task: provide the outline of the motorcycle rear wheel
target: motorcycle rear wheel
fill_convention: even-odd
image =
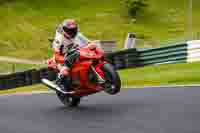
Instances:
[[[107,63],[103,65],[102,68],[104,72],[105,78],[105,82],[106,80],[105,85],[105,92],[112,95],[117,94],[119,91],[120,93],[121,85],[121,81],[119,75],[110,64]]]
[[[56,91],[57,96],[62,103],[67,107],[77,107],[80,103],[81,98],[79,97],[72,97],[66,96],[66,95],[61,93],[57,91],[57,93]]]

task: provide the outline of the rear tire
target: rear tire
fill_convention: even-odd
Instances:
[[[103,65],[102,68],[104,72],[106,84],[105,82],[105,92],[107,92],[109,94],[113,95],[118,93],[119,91],[120,93],[121,85],[121,81],[119,75],[110,64],[107,63]]]
[[[64,95],[66,94],[61,94],[63,93],[57,91],[57,93],[56,91],[57,96],[62,103],[67,107],[77,107],[80,103],[81,98],[79,97],[71,97]]]

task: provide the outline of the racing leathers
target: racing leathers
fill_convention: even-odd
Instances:
[[[77,50],[81,47],[87,46],[87,45],[90,41],[79,32],[77,34],[75,37],[76,38],[68,38],[64,37],[62,33],[62,29],[58,27],[55,34],[54,40],[52,44],[53,53],[53,57],[48,63],[50,67],[55,69],[56,68],[59,72],[56,80],[56,84],[59,85],[60,88],[66,91],[70,91],[70,87],[69,87],[71,82],[70,80],[69,71],[71,68],[74,62],[78,60],[80,55],[79,50]]]

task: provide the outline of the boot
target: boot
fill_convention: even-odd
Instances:
[[[70,91],[70,86],[71,82],[69,74],[68,76],[65,76],[61,74],[60,74],[57,76],[56,83],[63,91]]]
[[[71,77],[68,75],[64,77],[63,80],[63,85],[66,91],[71,91]]]

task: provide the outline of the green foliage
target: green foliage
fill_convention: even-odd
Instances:
[[[137,17],[135,16],[145,10],[146,7],[148,6],[147,1],[148,0],[125,0],[125,2],[128,12],[131,17]]]
[[[123,48],[125,38],[128,32],[134,32],[139,39],[136,46],[139,48],[146,48],[159,47],[160,43],[167,44],[166,41],[170,44],[173,42],[185,40],[185,36],[187,32],[187,11],[187,1],[172,0],[162,1],[164,0],[148,0],[148,11],[138,13],[137,18],[128,18],[124,9],[126,0],[61,0],[59,1],[51,0],[0,0],[0,56],[10,56],[28,59],[44,60],[52,56],[52,52],[48,38],[53,38],[56,26],[62,22],[65,18],[75,18],[79,23],[81,32],[90,39],[105,40],[113,40],[117,41],[117,48],[119,49]],[[199,8],[200,0],[193,0],[194,4],[193,9],[193,29],[194,33],[200,31],[199,22]]]
[[[160,43],[167,44],[162,42],[175,42],[186,39],[188,16],[188,1],[172,0],[116,0],[62,0],[58,1],[54,0],[0,0],[0,56],[10,56],[28,59],[33,59],[42,60],[52,56],[50,44],[47,39],[53,37],[55,31],[55,27],[64,19],[69,18],[74,18],[79,21],[81,32],[91,39],[108,40],[116,40],[119,48],[123,47],[124,40],[128,32],[135,32],[138,38],[139,38],[136,46],[140,48],[146,48],[159,47]],[[130,85],[139,86],[146,85],[174,84],[178,82],[179,84],[188,83],[199,83],[200,79],[199,72],[199,64],[182,64],[180,67],[176,65],[169,66],[149,67],[119,71],[124,85]],[[193,0],[193,33],[199,33],[200,29],[199,22],[199,8],[200,0]],[[126,4],[126,8],[130,7],[129,13],[132,12],[131,6],[137,9],[136,15],[144,13],[142,11],[148,7],[149,12],[144,17],[131,20],[125,16],[123,10],[124,4]],[[12,70],[12,65],[9,64],[1,65],[0,72],[5,72],[7,68],[9,71]],[[18,70],[30,69],[33,66],[20,66]],[[132,6],[132,3],[134,6],[134,1],[138,1],[136,5],[138,4],[140,8]],[[183,74],[187,75],[187,79],[185,75],[185,78]],[[133,75],[131,79],[129,75]]]

